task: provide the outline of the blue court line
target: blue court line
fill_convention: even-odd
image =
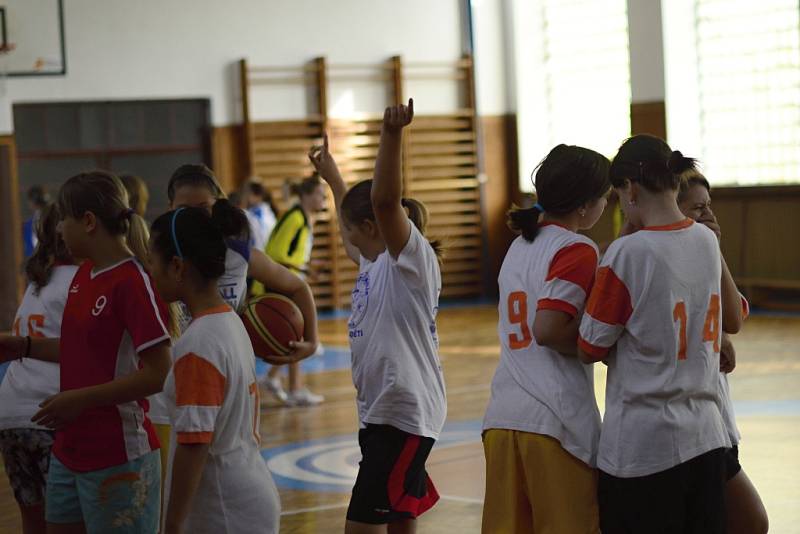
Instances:
[[[734,412],[736,417],[771,416],[800,416],[800,399],[787,399],[784,400],[734,401]]]
[[[451,299],[441,299],[439,303],[439,309],[454,309],[465,308],[488,305],[497,305],[496,299],[484,297],[479,298]],[[323,320],[340,319],[347,319],[350,315],[350,309],[336,309],[334,310],[327,310],[318,312],[318,318]]]
[[[351,354],[349,348],[343,347],[326,346],[324,348],[324,354],[320,356],[313,356],[304,360],[300,363],[302,372],[306,374],[311,374],[326,371],[349,369],[351,368]],[[271,365],[258,358],[256,360],[256,375],[260,377],[266,373],[269,369]]]
[[[277,472],[283,470],[270,469],[275,483],[281,488],[312,491],[346,493],[351,491],[353,482],[351,471],[341,472],[343,465],[337,462],[319,467],[315,464],[324,455],[336,454],[339,450],[344,455],[345,464],[354,470],[361,458],[358,446],[358,435],[354,433],[300,441],[262,450],[261,455],[268,462],[272,459],[279,458],[288,454],[293,456],[289,477]],[[480,442],[482,424],[480,420],[447,422],[434,447],[434,451],[437,447],[443,447]]]

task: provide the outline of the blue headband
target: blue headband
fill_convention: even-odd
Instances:
[[[177,254],[180,259],[183,259],[183,257],[178,241],[176,233],[176,222],[177,216],[181,211],[186,209],[182,207],[175,210],[171,222],[171,232],[173,243],[176,249]]]
[[[544,213],[545,210],[540,203],[537,202],[533,207],[535,209],[536,209],[541,212]]]

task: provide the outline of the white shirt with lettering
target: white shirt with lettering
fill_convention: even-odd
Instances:
[[[352,296],[352,311],[348,324],[352,356],[352,374],[357,393],[357,403],[361,427],[371,424],[389,425],[409,433],[437,439],[446,418],[446,399],[444,379],[438,353],[438,341],[435,322],[441,285],[441,276],[437,257],[431,245],[410,221],[411,231],[407,243],[396,259],[386,250],[373,261],[361,257],[360,270]]]

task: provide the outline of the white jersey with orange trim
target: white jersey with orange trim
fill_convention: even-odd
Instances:
[[[247,291],[247,276],[250,253],[250,248],[247,242],[239,240],[228,239],[225,263],[225,273],[219,278],[217,283],[220,295],[230,307],[238,312],[244,304]],[[163,425],[170,425],[170,419],[166,400],[163,392],[152,395],[148,399],[150,404],[149,417],[154,424]],[[191,317],[184,303],[179,304],[181,312],[179,320],[179,328],[181,332],[185,331],[191,321]],[[173,352],[174,359],[178,354]]]
[[[719,383],[722,415],[725,426],[733,446],[737,446],[741,439],[741,435],[736,424],[734,408],[727,374],[720,372],[719,377]],[[750,314],[749,305],[745,297],[740,295],[742,306],[742,316],[745,320]]]
[[[210,446],[200,483],[194,497],[183,531],[195,533],[235,533],[252,531],[257,524],[258,532],[278,532],[280,505],[278,492],[259,449],[259,392],[256,380],[254,353],[241,319],[226,305],[195,318],[175,345],[176,360],[166,381],[164,391],[169,402],[172,430],[169,470],[165,487],[165,503],[169,502],[174,453],[177,445],[205,443]]]
[[[601,262],[580,328],[579,346],[598,361],[606,359],[608,366],[606,406],[597,459],[598,468],[614,476],[626,478],[648,475],[666,470],[716,448],[731,446],[722,418],[719,385],[719,347],[721,339],[721,259],[717,241],[710,229],[687,219],[671,225],[647,228],[613,242]]]
[[[483,429],[507,429],[548,435],[558,440],[566,451],[587,464],[593,465],[600,432],[600,415],[595,401],[592,365],[583,365],[575,356],[564,356],[549,348],[538,344],[531,334],[535,310],[557,310],[575,317],[581,313],[595,274],[598,258],[597,248],[590,239],[555,224],[542,225],[533,243],[519,236],[512,244],[504,260],[498,280],[500,293],[498,333],[501,347],[501,358],[492,383],[491,398],[484,418]]]
[[[10,362],[0,388],[0,429],[23,428],[46,428],[32,423],[30,418],[39,410],[39,406],[43,401],[59,392],[59,381],[60,373],[59,364],[28,358]],[[61,265],[53,268],[48,283],[37,292],[34,284],[29,284],[15,318],[13,332],[16,336],[28,336],[40,338],[58,338],[61,334],[61,325],[63,313],[71,283],[79,267],[72,265]]]

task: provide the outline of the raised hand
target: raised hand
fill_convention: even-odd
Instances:
[[[308,153],[308,157],[318,174],[327,182],[340,176],[338,168],[334,159],[329,150],[329,141],[327,133],[323,136],[323,145],[313,145]]]
[[[414,113],[413,99],[409,98],[408,105],[400,105],[387,107],[384,114],[383,125],[384,131],[398,132],[411,123],[413,119]]]

